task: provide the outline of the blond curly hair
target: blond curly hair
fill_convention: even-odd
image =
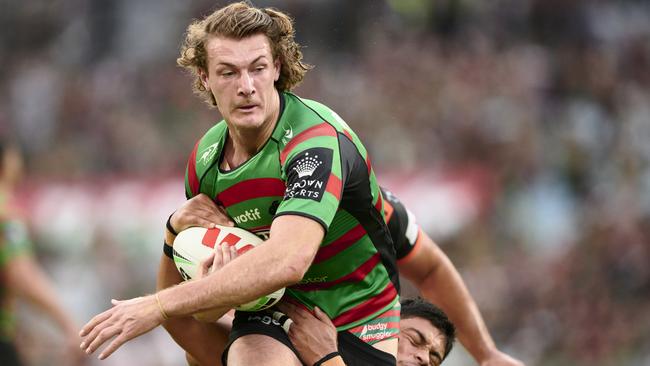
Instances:
[[[234,3],[215,11],[201,20],[195,20],[188,26],[185,39],[180,50],[180,56],[177,60],[178,65],[189,70],[194,77],[193,88],[194,92],[203,98],[210,106],[217,106],[216,101],[211,91],[204,86],[200,77],[200,71],[207,72],[207,56],[206,45],[210,37],[216,36],[241,39],[257,34],[265,34],[270,42],[273,59],[279,59],[281,66],[279,79],[275,83],[276,89],[280,91],[289,91],[298,85],[303,79],[305,74],[312,66],[302,62],[303,57],[299,45],[294,39],[295,32],[292,20],[287,14],[272,8],[256,8],[245,2]]]

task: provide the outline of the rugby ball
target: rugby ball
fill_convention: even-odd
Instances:
[[[263,242],[263,240],[252,233],[240,228],[223,226],[217,225],[215,228],[209,229],[198,227],[191,227],[180,232],[175,239],[173,245],[173,258],[176,266],[183,279],[187,281],[197,277],[201,267],[201,262],[205,259],[213,252],[215,247],[222,245],[226,245],[235,246],[239,255],[241,255]],[[248,303],[237,306],[235,309],[243,311],[258,311],[263,310],[272,306],[280,300],[286,290],[282,288],[268,295],[259,298]]]

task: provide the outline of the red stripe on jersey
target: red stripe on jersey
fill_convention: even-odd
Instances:
[[[336,240],[328,245],[320,249],[315,257],[313,263],[316,264],[328,259],[344,250],[362,238],[366,233],[361,223],[344,234]]]
[[[399,309],[392,309],[382,314],[380,317],[395,317],[400,316],[401,310]]]
[[[342,184],[341,179],[334,175],[335,174],[330,174],[330,176],[326,187],[326,191],[332,194],[338,200],[340,200],[341,196],[341,188]]]
[[[383,200],[382,197],[381,192],[378,192],[378,196],[377,201],[375,205],[376,210],[381,213],[382,208],[383,204]],[[386,222],[388,221],[385,218]]]
[[[349,131],[344,129],[343,132],[346,137],[348,137],[349,140],[353,142],[354,141],[352,136]]]
[[[223,206],[228,207],[244,201],[257,198],[274,196],[283,197],[286,188],[284,183],[281,179],[273,178],[260,178],[256,179],[251,179],[240,182],[226,189],[217,195],[217,199]]]
[[[314,291],[323,290],[343,282],[357,282],[363,280],[380,262],[380,257],[378,253],[376,253],[369,259],[354,271],[345,276],[339,278],[333,281],[293,286],[294,289],[302,291]]]
[[[198,195],[199,191],[199,180],[196,171],[196,156],[200,140],[196,144],[189,158],[188,163],[188,173],[187,171],[189,185],[192,196]]]
[[[202,244],[212,248],[215,246],[217,237],[218,237],[221,230],[218,228],[213,228],[207,230],[202,239]]]
[[[281,153],[281,164],[284,165],[287,158],[290,152],[299,144],[313,137],[322,136],[336,136],[336,130],[328,123],[325,122],[318,125],[313,126],[303,131],[294,137],[285,147]]]
[[[374,297],[348,310],[332,320],[335,326],[341,326],[363,318],[369,316],[390,304],[394,300],[398,293],[390,281],[385,289],[381,293]]]
[[[371,174],[372,166],[369,153],[368,155],[367,153],[366,161],[368,174],[370,176]]]

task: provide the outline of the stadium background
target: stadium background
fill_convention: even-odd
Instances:
[[[373,1],[254,1],[259,6],[277,6],[293,15],[307,62],[316,65],[296,93],[324,102],[337,111],[359,133],[369,149],[381,183],[396,192],[416,214],[424,229],[438,242],[459,269],[481,309],[499,347],[533,365],[650,365],[650,5],[645,1],[477,0],[449,1],[403,0]],[[80,325],[108,306],[110,298],[130,298],[153,290],[164,219],[184,199],[181,179],[186,159],[196,139],[220,118],[190,93],[190,78],[174,65],[185,25],[225,1],[123,0],[17,1],[1,0],[0,9],[0,133],[18,140],[25,151],[29,169],[20,197],[31,216],[38,258],[55,280],[62,299]],[[156,331],[126,345],[102,365],[177,365],[183,359],[162,331]],[[33,365],[51,365],[60,350],[55,331],[34,312],[21,308],[21,341]],[[447,365],[472,364],[459,346]]]

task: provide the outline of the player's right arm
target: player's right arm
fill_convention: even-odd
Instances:
[[[394,207],[393,213],[388,223],[393,239],[396,244],[397,261],[400,274],[412,282],[420,291],[423,297],[437,305],[447,314],[458,330],[458,337],[462,344],[481,366],[524,366],[521,362],[498,350],[489,332],[476,303],[471,295],[457,269],[448,257],[432,239],[421,230],[415,222],[415,218],[394,195],[389,192],[384,194],[387,199]]]
[[[199,366],[220,366],[221,362],[219,354],[212,351],[216,348],[224,349],[227,343],[230,326],[226,323],[207,323],[199,321],[190,316],[185,317],[171,318],[161,323],[177,344],[192,356]],[[165,255],[162,256],[159,268],[157,289],[158,291],[182,282],[182,279],[176,268],[174,261]]]
[[[178,345],[191,355],[201,365],[221,365],[220,357],[212,350],[216,348],[225,348],[230,328],[228,323],[207,323],[198,321],[189,315],[185,317],[173,318],[164,321],[162,325]],[[218,224],[232,227],[232,222],[222,209],[217,206],[206,194],[199,194],[187,200],[178,210],[171,215],[169,221],[174,234],[166,225],[164,233],[166,250],[170,250],[177,233],[191,226],[197,226],[211,228]],[[173,286],[183,281],[172,259],[167,255],[162,255],[159,266],[157,281],[157,291]]]

